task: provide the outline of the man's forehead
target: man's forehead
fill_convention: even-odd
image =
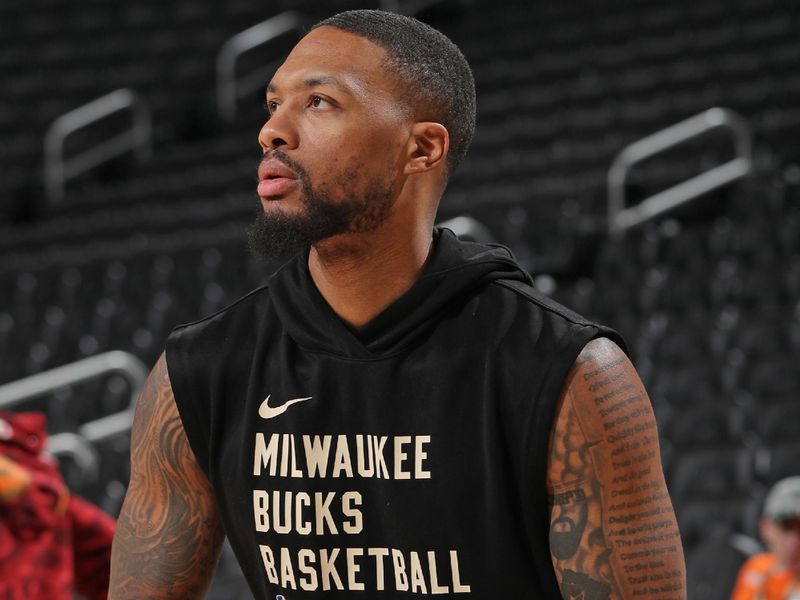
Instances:
[[[385,75],[382,62],[385,55],[383,48],[361,36],[331,27],[321,27],[312,31],[300,40],[280,67],[273,78],[274,87],[279,86],[285,81],[290,84],[295,77],[305,80],[310,76],[318,77],[326,76],[337,80],[345,84],[378,85],[385,83]]]

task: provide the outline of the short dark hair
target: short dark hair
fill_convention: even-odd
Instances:
[[[450,147],[447,163],[447,173],[451,173],[466,154],[474,134],[476,117],[475,83],[470,67],[459,48],[443,33],[416,19],[390,12],[364,9],[341,12],[316,24],[312,29],[327,26],[358,35],[386,49],[386,68],[399,76],[403,84],[415,87],[409,96],[411,107],[425,114],[425,118],[439,122],[447,129],[450,139]]]

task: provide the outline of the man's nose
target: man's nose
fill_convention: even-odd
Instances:
[[[284,147],[293,148],[297,147],[298,141],[297,133],[287,114],[288,110],[280,109],[270,116],[261,129],[258,136],[259,143],[263,151],[272,150]]]

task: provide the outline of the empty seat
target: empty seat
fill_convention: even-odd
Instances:
[[[693,600],[729,600],[740,568],[748,556],[729,534],[724,532],[717,532],[703,538],[702,542],[688,549],[685,554],[687,574],[687,597]]]
[[[693,546],[715,533],[739,533],[754,537],[758,537],[758,522],[766,490],[761,484],[754,484],[740,493],[730,493],[723,496],[715,495],[705,496],[699,495],[687,497],[676,507],[676,514],[683,541],[686,546]]]
[[[793,440],[779,441],[768,445],[768,463],[763,476],[766,483],[770,484],[786,477],[800,475],[800,440],[794,439]]]
[[[772,444],[778,442],[800,440],[800,401],[795,397],[775,402],[761,402],[756,409],[755,431],[765,444]],[[797,462],[800,463],[800,455]]]
[[[715,402],[710,398],[705,402],[687,406],[674,416],[671,427],[665,434],[676,447],[681,450],[696,447],[725,446],[735,443],[738,435],[735,408],[729,403]]]
[[[676,455],[669,482],[669,489],[675,503],[680,506],[688,497],[723,497],[730,494],[748,491],[754,482],[754,448],[731,444],[709,448],[695,449]]]

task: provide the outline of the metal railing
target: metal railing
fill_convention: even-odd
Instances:
[[[100,473],[100,459],[98,451],[90,442],[80,435],[68,432],[51,435],[48,439],[47,448],[49,453],[59,457],[66,456],[70,457],[78,467],[81,479],[78,483],[93,482],[97,481]]]
[[[98,442],[130,430],[132,423],[134,407],[148,374],[147,368],[137,357],[126,352],[118,351],[111,351],[43,372],[0,386],[0,410],[6,410],[17,406],[29,400],[70,385],[94,379],[106,374],[119,373],[128,380],[131,392],[129,404],[124,410],[81,425],[76,434],[90,442]]]
[[[140,159],[148,158],[151,152],[152,120],[149,110],[144,100],[131,89],[119,89],[59,117],[52,123],[44,137],[44,169],[45,189],[48,201],[57,202],[63,199],[67,181],[133,149]],[[130,110],[134,116],[130,129],[121,133],[82,152],[69,159],[64,158],[65,140],[72,134],[93,124],[115,113]]]
[[[747,176],[752,170],[752,146],[750,129],[746,121],[735,112],[724,108],[712,108],[633,143],[623,149],[615,158],[609,171],[607,180],[608,200],[608,227],[611,235],[621,235],[627,230],[690,201],[712,190]],[[626,208],[626,181],[632,166],[677,145],[721,127],[729,129],[733,135],[736,154],[735,158],[645,199],[633,206]]]
[[[236,116],[238,99],[266,84],[265,79],[270,75],[268,68],[262,68],[238,77],[236,71],[237,64],[242,55],[247,52],[295,30],[299,31],[303,24],[303,20],[298,12],[287,11],[249,28],[233,36],[224,43],[219,52],[216,60],[217,82],[217,107],[220,118],[229,120]]]

